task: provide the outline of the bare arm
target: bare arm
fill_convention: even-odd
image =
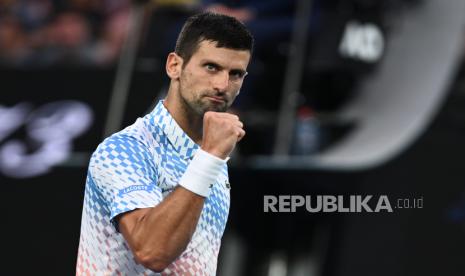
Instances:
[[[131,248],[137,261],[144,266],[155,271],[161,271],[166,267],[185,250],[194,232],[204,204],[205,198],[194,193],[180,186],[179,186],[156,207],[140,209],[122,215],[119,221],[120,230]]]

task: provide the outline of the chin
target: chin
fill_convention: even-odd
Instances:
[[[226,105],[222,106],[212,106],[209,111],[220,112],[226,112],[228,108],[228,106]]]
[[[215,104],[208,103],[204,104],[202,109],[205,111],[203,113],[210,111],[217,112],[226,112],[227,108],[228,110],[229,105],[226,104],[228,103],[222,104]]]

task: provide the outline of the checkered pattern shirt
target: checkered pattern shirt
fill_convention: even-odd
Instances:
[[[230,200],[227,166],[224,167],[204,204],[198,224],[192,238],[184,252],[160,274],[151,271],[136,262],[132,253],[114,221],[115,217],[126,212],[139,208],[154,207],[173,191],[196,151],[199,147],[183,131],[160,101],[152,112],[142,118],[137,119],[134,124],[104,140],[97,148],[90,160],[86,182],[76,274],[81,275],[215,275],[219,250],[228,215]]]

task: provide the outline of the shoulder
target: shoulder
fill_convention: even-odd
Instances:
[[[90,162],[90,167],[97,166],[105,166],[105,164],[110,163],[123,166],[133,164],[150,161],[156,157],[160,143],[159,139],[156,139],[157,135],[155,134],[156,130],[155,128],[151,128],[146,117],[137,119],[135,123],[116,133],[110,136],[98,145],[96,149],[93,153]]]

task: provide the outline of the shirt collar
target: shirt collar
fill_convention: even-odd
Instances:
[[[176,151],[180,154],[182,159],[188,159],[192,158],[194,154],[199,147],[182,129],[177,123],[163,104],[163,100],[160,100],[152,112],[151,111],[153,123],[161,129],[164,133]]]

